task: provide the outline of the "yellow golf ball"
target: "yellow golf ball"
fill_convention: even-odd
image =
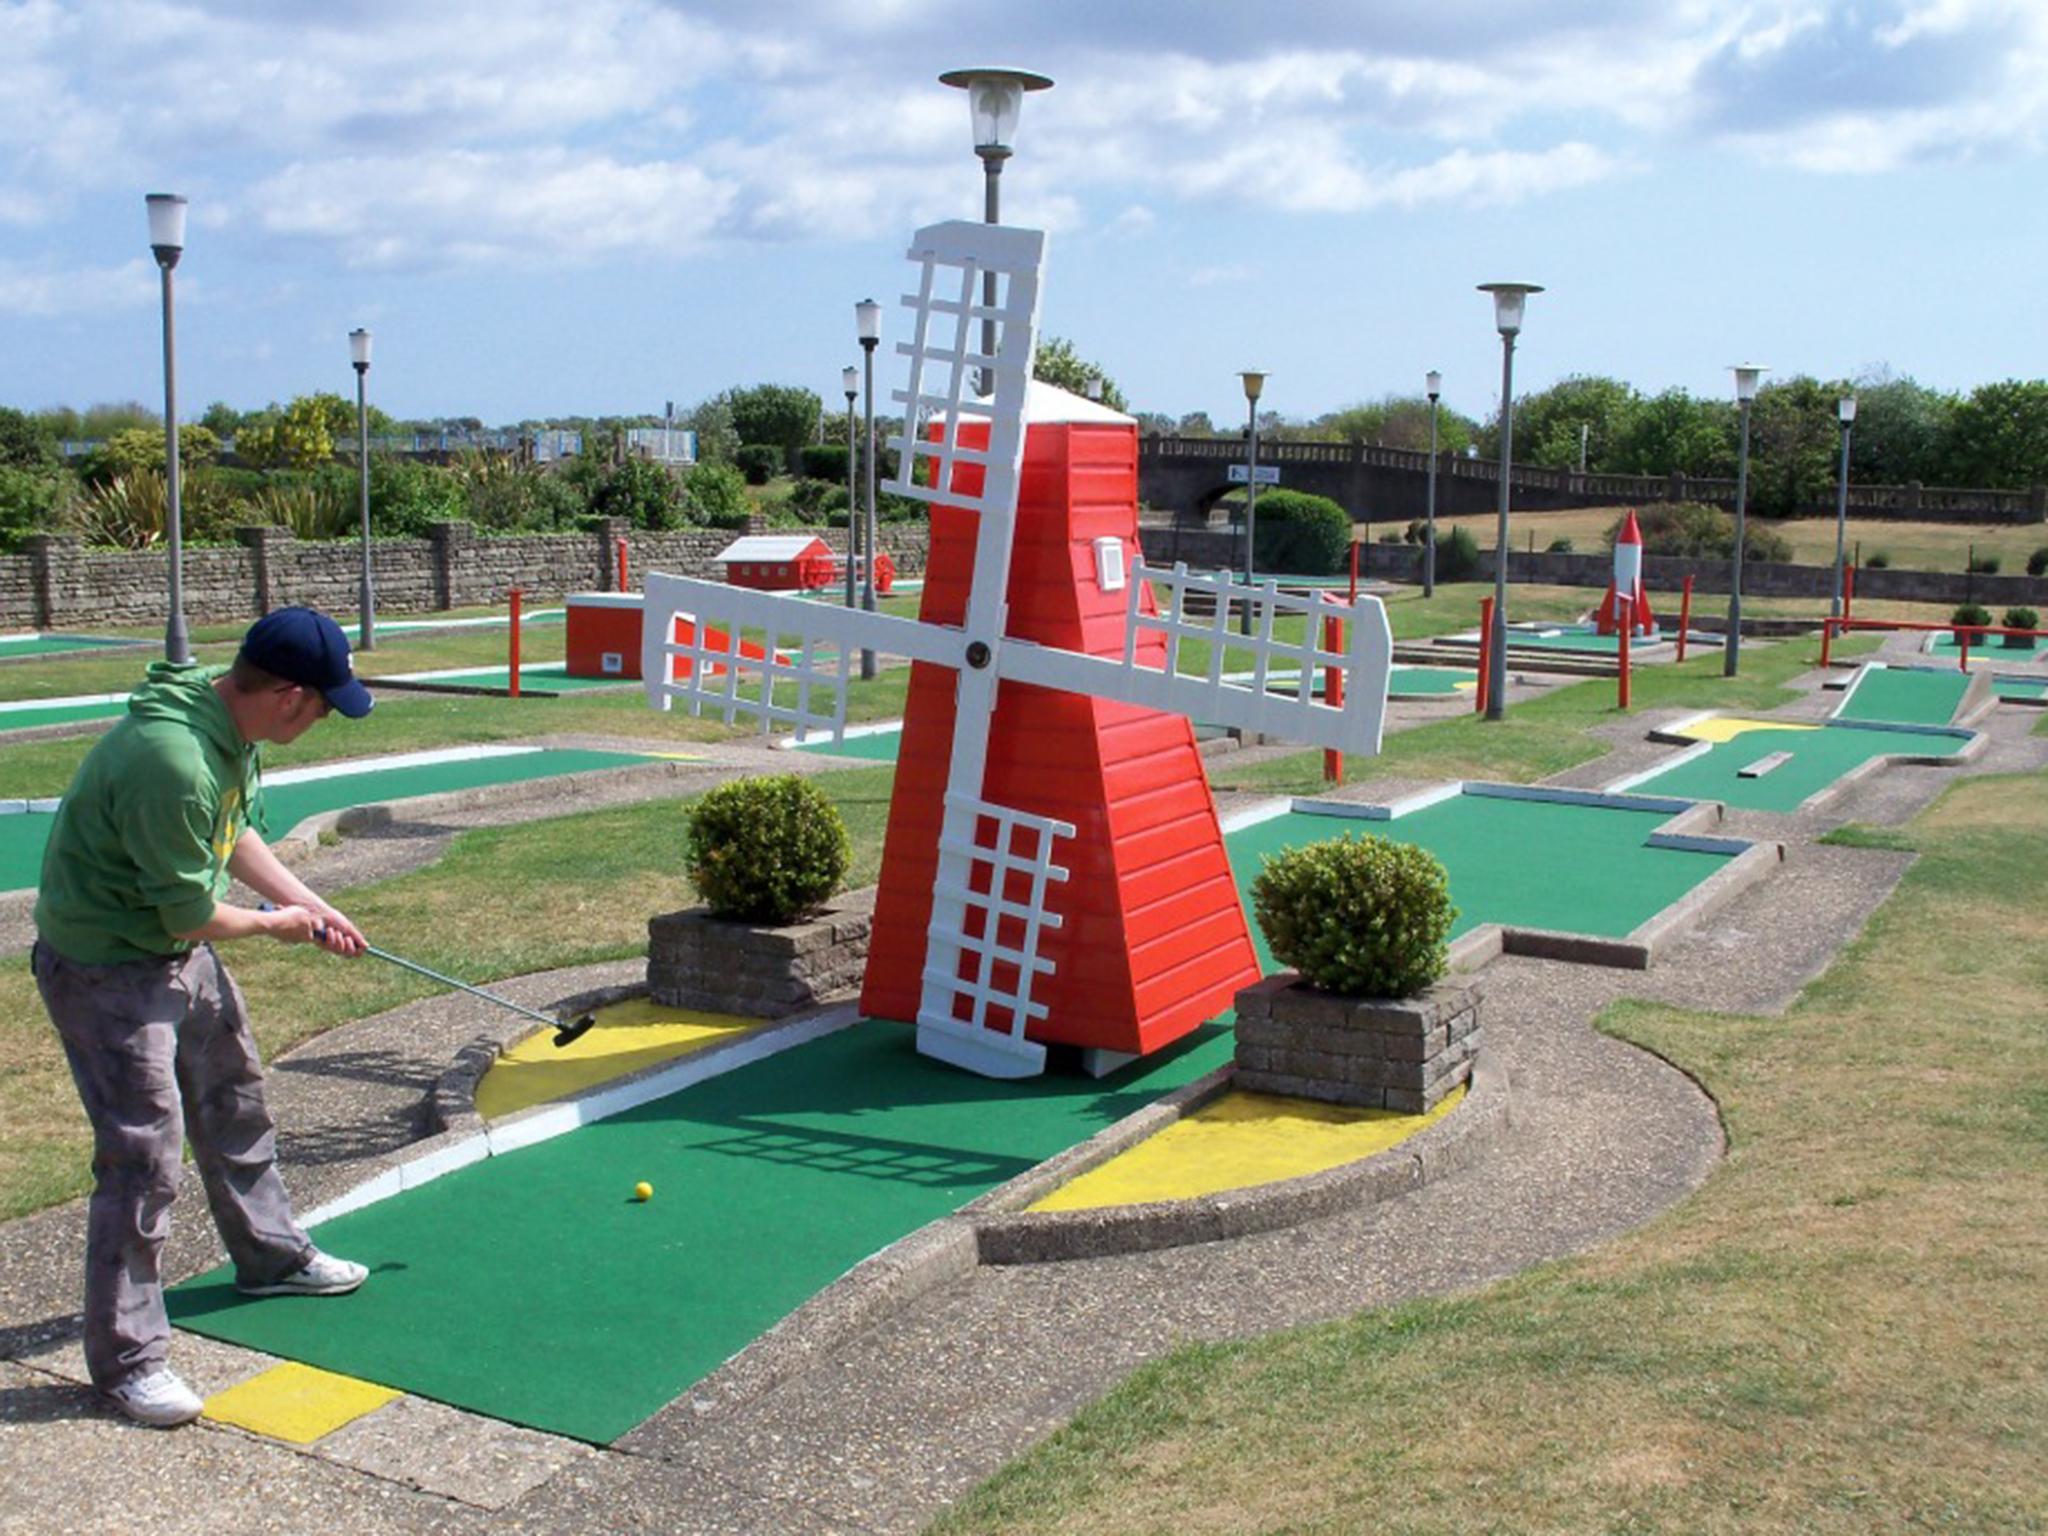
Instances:
[[[651,1199],[653,1192],[653,1187],[650,1183],[643,1181],[636,1184],[634,1188],[634,1198],[638,1201],[644,1202]]]

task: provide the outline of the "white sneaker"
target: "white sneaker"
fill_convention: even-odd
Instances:
[[[367,1267],[316,1250],[307,1264],[300,1269],[273,1282],[258,1284],[237,1281],[236,1288],[242,1294],[253,1296],[296,1295],[338,1295],[352,1292],[364,1282],[368,1275]]]
[[[186,1424],[200,1417],[203,1410],[202,1400],[168,1367],[157,1367],[136,1375],[102,1396],[133,1421],[149,1426],[165,1428]]]

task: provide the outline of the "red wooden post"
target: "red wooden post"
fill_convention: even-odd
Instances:
[[[628,545],[626,537],[620,536],[616,539],[617,591],[623,594],[629,590],[628,557]]]
[[[1618,594],[1617,605],[1620,609],[1619,647],[1618,702],[1620,710],[1626,711],[1630,708],[1631,688],[1630,638],[1633,627],[1633,619],[1630,596]]]
[[[1480,599],[1480,632],[1478,684],[1475,693],[1475,712],[1482,714],[1487,712],[1489,700],[1489,681],[1492,672],[1490,650],[1492,641],[1494,600],[1490,595]]]
[[[1820,664],[1824,669],[1830,665],[1831,644],[1837,622],[1834,618],[1828,618],[1823,620],[1823,637],[1820,658]]]
[[[1856,568],[1853,564],[1845,567],[1842,618],[1847,619],[1852,617],[1855,585]]]
[[[1354,536],[1349,553],[1349,601],[1355,603],[1358,589],[1359,543]]]
[[[1694,578],[1691,574],[1683,578],[1681,607],[1676,652],[1676,661],[1682,663],[1686,658],[1688,641],[1690,606],[1693,592]]]
[[[1337,663],[1328,663],[1325,669],[1325,703],[1335,709],[1343,706],[1343,674]],[[1342,655],[1344,640],[1341,621],[1334,616],[1325,616],[1323,623],[1324,650]],[[1343,784],[1343,759],[1341,751],[1326,748],[1324,754],[1324,777],[1326,782],[1335,785]]]
[[[1959,628],[1956,632],[1959,643],[1959,669],[1967,673],[1968,668],[1969,650],[1972,630],[1966,627]]]
[[[510,608],[509,642],[509,695],[515,698],[520,697],[521,637],[521,589],[514,587],[509,592]]]

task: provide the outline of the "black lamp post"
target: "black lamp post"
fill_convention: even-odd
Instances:
[[[1257,407],[1268,373],[1263,370],[1243,370],[1240,375],[1248,405],[1247,472],[1244,566],[1244,580],[1248,588],[1254,580],[1256,499],[1257,495],[1258,443]],[[1241,634],[1250,635],[1252,626],[1252,604],[1248,598],[1240,610]]]
[[[1840,617],[1844,609],[1845,579],[1846,518],[1850,473],[1850,452],[1852,432],[1857,409],[1857,398],[1853,395],[1844,395],[1838,399],[1838,416],[1841,442],[1838,480],[1837,536],[1831,616]]]
[[[842,386],[847,404],[847,444],[849,455],[847,478],[848,504],[845,606],[850,609],[856,606],[856,574],[858,557],[859,501],[857,490],[856,473],[859,458],[856,439],[855,403],[859,388],[859,370],[850,365],[842,369]]]
[[[874,356],[880,333],[881,306],[871,298],[856,304],[857,336],[864,355],[864,428],[866,455],[863,569],[861,578],[862,608],[871,612],[877,608],[874,583],[877,541],[877,455],[874,434]],[[876,658],[873,650],[864,648],[861,653],[861,678],[871,681],[876,675]]]
[[[1018,122],[1024,93],[1049,89],[1053,83],[1050,77],[1030,71],[1004,67],[979,67],[949,71],[939,76],[940,83],[967,91],[976,153],[983,161],[985,186],[984,221],[990,224],[999,223],[1000,179],[1003,163],[1013,154],[1012,142]],[[992,360],[996,346],[994,318],[983,319],[980,350]],[[995,273],[984,273],[983,302],[992,311],[997,301]],[[979,394],[993,394],[993,366],[979,370]]]
[[[1502,339],[1503,359],[1495,563],[1495,599],[1491,630],[1488,640],[1487,720],[1496,721],[1504,718],[1506,681],[1505,650],[1507,632],[1506,603],[1513,412],[1512,372],[1515,343],[1522,324],[1527,295],[1544,291],[1540,285],[1499,281],[1478,286],[1493,296],[1497,329]]]
[[[183,196],[159,193],[146,195],[152,251],[160,268],[161,288],[165,406],[168,580],[168,614],[165,636],[166,659],[182,663],[192,659],[182,602],[182,543],[181,462],[177,428],[173,272],[182,254],[188,203]]]
[[[1740,414],[1740,428],[1734,545],[1724,655],[1724,677],[1735,677],[1739,670],[1742,585],[1746,535],[1746,495],[1749,455],[1751,410],[1760,377],[1767,369],[1760,365],[1732,365]]]
[[[1437,475],[1439,402],[1441,389],[1441,373],[1431,369],[1426,375],[1426,391],[1430,406],[1430,457],[1428,470],[1423,578],[1425,598],[1434,597],[1436,574],[1436,537],[1435,518]]]
[[[370,501],[370,468],[367,425],[366,382],[371,361],[372,333],[363,327],[349,333],[352,366],[358,379],[359,499],[361,539],[360,609],[358,649],[366,652],[374,649],[374,593],[372,560]]]

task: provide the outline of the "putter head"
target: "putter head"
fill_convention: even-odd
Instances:
[[[587,1013],[580,1016],[573,1021],[559,1024],[553,1039],[553,1044],[558,1048],[566,1047],[587,1032],[595,1023],[594,1015]]]

